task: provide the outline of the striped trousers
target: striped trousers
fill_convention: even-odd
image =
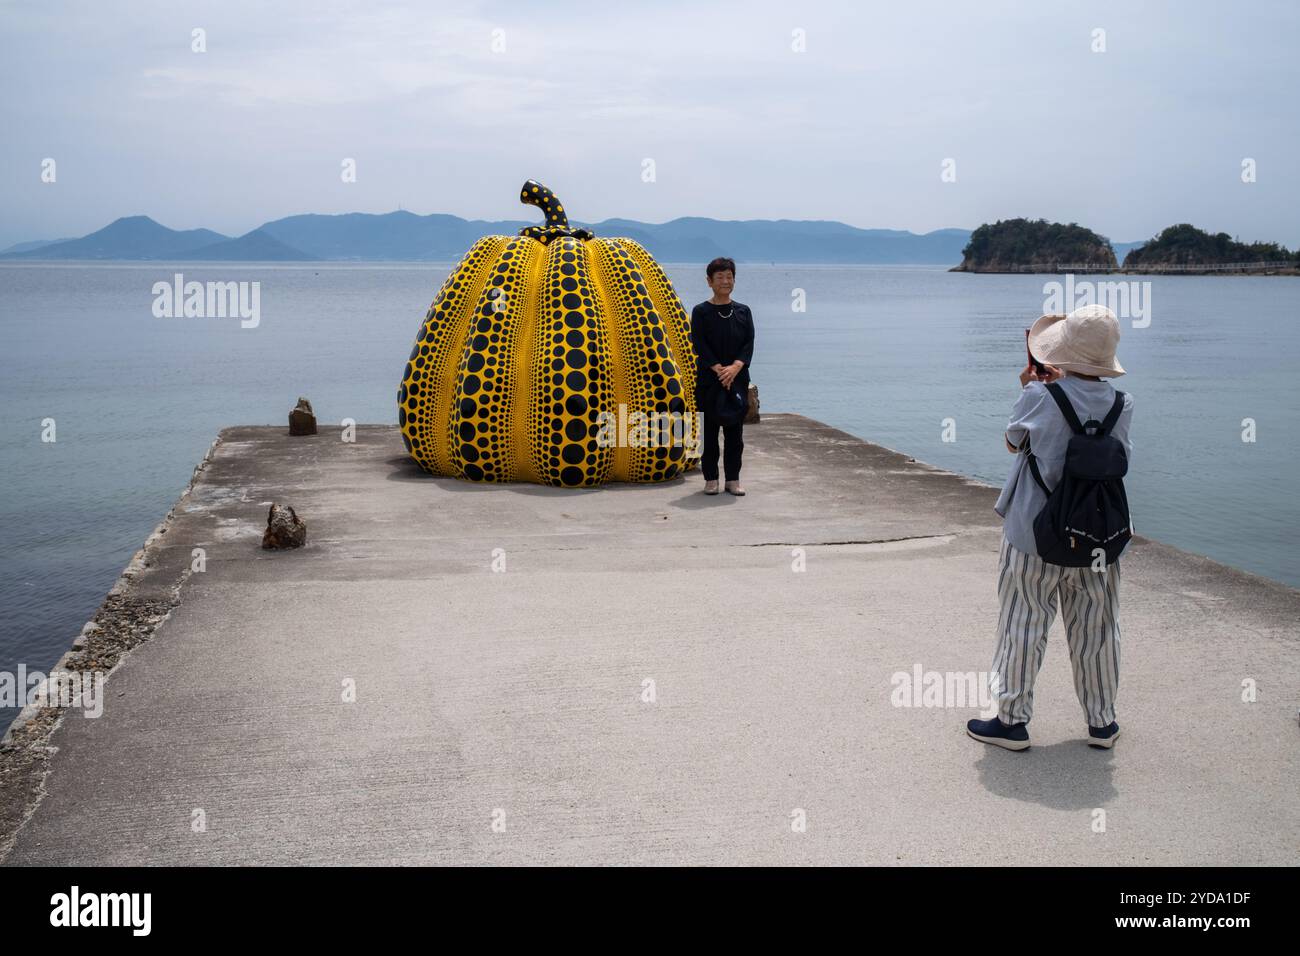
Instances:
[[[1000,549],[998,587],[1000,606],[997,644],[993,662],[994,692],[999,718],[1005,724],[1028,722],[1032,715],[1034,683],[1045,654],[1048,633],[1054,620],[1059,597],[1073,671],[1075,690],[1091,727],[1107,727],[1114,719],[1119,673],[1120,631],[1118,618],[1120,573],[1118,560],[1102,571],[1053,565],[1013,547],[1004,536]]]

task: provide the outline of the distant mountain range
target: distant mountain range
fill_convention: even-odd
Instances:
[[[73,241],[67,237],[62,239],[48,240],[37,240],[18,243],[3,250],[0,250],[0,255],[10,254],[24,252],[50,245]]]
[[[513,235],[526,226],[538,224],[532,220],[483,221],[438,214],[422,216],[402,211],[385,214],[297,215],[269,222],[240,237],[229,237],[207,229],[172,230],[145,216],[124,217],[82,238],[20,243],[0,252],[0,260],[315,261],[444,261],[460,259],[476,239],[489,234]],[[617,218],[586,225],[598,236],[626,236],[637,240],[662,262],[702,262],[723,255],[750,262],[816,263],[949,264],[960,261],[971,232],[960,229],[943,229],[923,234],[896,230],[856,228],[836,221],[766,220],[731,221],[688,216],[659,224]]]

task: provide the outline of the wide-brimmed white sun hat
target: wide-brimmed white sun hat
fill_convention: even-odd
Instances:
[[[1029,350],[1038,362],[1054,366],[1064,371],[1100,377],[1116,377],[1126,374],[1115,355],[1120,336],[1119,320],[1111,309],[1098,303],[1080,307],[1067,315],[1043,315],[1032,325],[1029,336]]]

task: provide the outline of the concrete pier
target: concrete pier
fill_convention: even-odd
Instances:
[[[280,427],[226,429],[185,495],[128,570],[78,654],[98,654],[97,640],[128,634],[133,644],[108,678],[103,716],[33,714],[9,734],[0,839],[5,864],[811,864],[1289,864],[1300,861],[1300,592],[1154,542],[1138,541],[1123,564],[1121,738],[1112,752],[1089,749],[1058,620],[1038,685],[1030,751],[1014,754],[973,742],[963,732],[978,706],[897,706],[894,674],[987,672],[997,616],[994,573],[1000,532],[992,490],[795,415],[775,415],[746,430],[745,498],[702,496],[699,473],[669,484],[580,491],[470,484],[424,476],[407,457],[395,427],[361,426],[350,444],[334,429],[293,439]],[[260,539],[270,501],[291,504],[308,524],[308,546],[292,552],[263,552]]]

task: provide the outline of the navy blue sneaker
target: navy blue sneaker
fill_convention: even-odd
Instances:
[[[1114,743],[1120,732],[1118,722],[1112,722],[1108,727],[1100,728],[1089,726],[1089,746],[1097,748],[1109,749],[1113,747]]]
[[[1002,723],[999,718],[995,717],[989,720],[970,720],[967,724],[968,735],[979,741],[1015,751],[1019,751],[1029,748],[1030,744],[1026,723],[1007,725]]]

